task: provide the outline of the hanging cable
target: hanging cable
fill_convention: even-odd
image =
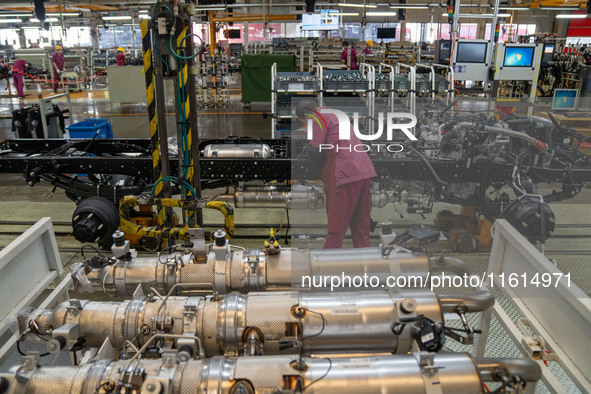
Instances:
[[[193,59],[199,55],[200,51],[195,51],[194,55],[188,56],[183,56],[176,53],[173,48],[173,37],[171,34],[169,41],[170,50],[173,56],[178,59],[181,60],[189,60]],[[187,35],[183,38],[179,44],[179,47],[181,47],[186,39],[189,37],[193,36],[199,38],[203,47],[203,42],[199,36],[195,34],[192,33]]]
[[[155,182],[152,188],[152,195],[156,194],[155,193],[156,186],[160,183],[164,181],[168,181],[174,183],[178,185],[182,185],[186,190],[187,188],[192,195],[192,196],[196,196],[196,192],[192,185],[185,180],[169,176],[170,177],[165,177],[161,178]]]
[[[329,364],[327,369],[325,373],[320,377],[309,384],[303,388],[302,392],[306,390],[311,386],[316,383],[320,381],[325,378],[328,375],[332,368],[332,361],[330,358],[326,357],[325,359],[327,360]]]
[[[306,311],[317,315],[321,317],[322,321],[322,326],[319,332],[308,336],[302,336],[302,341],[319,336],[324,332],[326,325],[326,320],[324,316],[321,312],[314,311],[309,309],[305,309]]]

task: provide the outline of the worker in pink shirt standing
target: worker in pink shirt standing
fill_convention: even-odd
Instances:
[[[367,40],[366,42],[366,46],[363,48],[362,53],[365,55],[371,55],[372,53],[371,47],[373,47],[373,41],[371,40]]]
[[[12,75],[14,84],[19,98],[24,98],[24,86],[23,75],[28,68],[29,64],[26,60],[20,59],[13,64],[12,70]]]
[[[54,81],[53,88],[54,92],[57,92],[61,78],[61,74],[64,70],[65,60],[63,53],[63,47],[59,45],[55,47],[56,51],[52,56],[52,60],[53,76]]]
[[[125,50],[123,47],[119,47],[118,49],[118,53],[116,56],[116,62],[118,66],[125,66]]]
[[[327,225],[327,237],[323,249],[341,248],[349,226],[354,247],[358,248],[370,246],[371,179],[377,176],[370,158],[365,150],[357,150],[353,147],[361,145],[360,139],[356,136],[350,123],[350,139],[346,140],[339,139],[339,121],[336,114],[321,112],[326,107],[319,107],[313,100],[304,100],[296,106],[296,118],[307,127],[309,118],[318,118],[318,113],[324,121],[312,122],[312,138],[309,142],[311,148],[330,145],[334,148],[322,151],[315,149],[313,160],[322,166],[322,177],[326,199]]]
[[[357,53],[354,48],[350,47],[347,41],[343,41],[343,47],[344,49],[342,53],[340,58],[341,62],[347,65],[347,69],[350,70],[357,70],[357,64],[356,66],[358,54]]]

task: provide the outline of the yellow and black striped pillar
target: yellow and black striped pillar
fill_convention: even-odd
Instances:
[[[156,103],[154,77],[154,70],[152,60],[152,41],[150,33],[149,24],[149,20],[142,20],[140,24],[142,36],[142,45],[147,101],[147,105],[149,120],[150,137],[151,141],[150,145],[153,162],[153,178],[155,183],[162,178],[162,171],[159,142],[158,127],[158,120],[156,110]],[[165,207],[159,207],[158,212],[158,221],[161,226],[166,220]],[[155,187],[155,198],[163,197],[163,189],[164,185],[162,181]]]
[[[191,124],[188,120],[191,115],[191,109],[189,96],[196,93],[189,90],[188,77],[188,62],[179,62],[179,84],[182,88],[181,96],[184,100],[184,102],[178,104],[183,106],[184,112],[187,116],[186,131],[187,133],[188,147],[192,147],[192,129]],[[187,181],[195,187],[199,187],[199,185],[194,185],[193,182],[195,167],[193,151],[190,148],[189,166],[187,170],[187,175],[185,179]],[[193,43],[188,41],[193,39],[189,37],[183,42],[187,33],[188,27],[186,24],[177,37],[177,48],[182,48],[190,45]],[[195,226],[197,222],[197,213],[193,210],[188,210],[188,222],[191,227]],[[189,191],[187,195],[195,199],[199,196],[193,196]],[[186,57],[186,52],[181,54]]]

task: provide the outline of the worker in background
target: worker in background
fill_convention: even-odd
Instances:
[[[207,45],[202,45],[201,49],[200,49],[198,57],[200,62],[202,62],[206,61],[207,56],[209,53],[210,49],[209,44],[205,44]]]
[[[116,56],[116,61],[118,66],[124,66],[126,65],[125,60],[125,50],[123,47],[119,47],[118,49],[118,53]]]
[[[367,40],[366,43],[366,45],[362,51],[363,54],[366,55],[371,55],[372,53],[371,47],[373,47],[373,41],[371,40]]]
[[[583,62],[586,65],[591,65],[591,49],[585,44],[583,44],[580,51]]]
[[[65,58],[63,54],[63,47],[59,45],[55,47],[56,51],[52,56],[52,60],[53,74],[54,83],[53,87],[54,93],[57,92],[61,78],[61,74],[63,73],[64,69],[65,62]]]
[[[29,64],[26,60],[20,59],[13,64],[12,70],[12,75],[14,84],[19,98],[24,98],[24,86],[23,75],[25,71],[29,68]]]
[[[360,146],[361,142],[354,132],[351,124],[350,140],[339,140],[339,120],[335,114],[321,112],[325,107],[318,108],[317,103],[312,100],[304,100],[296,106],[296,117],[304,126],[308,128],[308,119],[318,118],[319,113],[323,121],[312,121],[312,138],[309,142],[311,151],[310,160],[321,169],[322,177],[326,199],[327,227],[327,237],[323,249],[341,248],[347,231],[350,226],[353,244],[355,248],[368,247],[370,242],[371,183],[370,179],[376,177],[376,173],[368,153],[364,150],[357,150],[352,147]],[[322,144],[331,145],[333,149],[318,149]]]
[[[347,41],[343,41],[343,47],[344,49],[342,53],[340,58],[341,62],[347,65],[347,69],[350,70],[357,70],[357,53],[354,48],[350,47]]]

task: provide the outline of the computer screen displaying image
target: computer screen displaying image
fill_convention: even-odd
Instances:
[[[487,43],[462,42],[458,42],[456,59],[456,63],[486,63]]]
[[[532,67],[535,48],[534,46],[507,46],[506,48],[504,61],[503,63],[503,67]]]
[[[552,110],[572,110],[576,109],[578,90],[576,89],[556,89],[553,97],[552,106]]]
[[[312,14],[302,14],[302,30],[339,30],[339,10],[330,10],[324,9]]]
[[[545,44],[544,49],[542,57],[542,64],[545,65],[553,61],[553,57],[554,53],[555,45],[551,44]]]
[[[439,43],[438,47],[436,47],[435,54],[435,59],[437,63],[442,64],[449,64],[451,52],[451,40],[440,40]]]

